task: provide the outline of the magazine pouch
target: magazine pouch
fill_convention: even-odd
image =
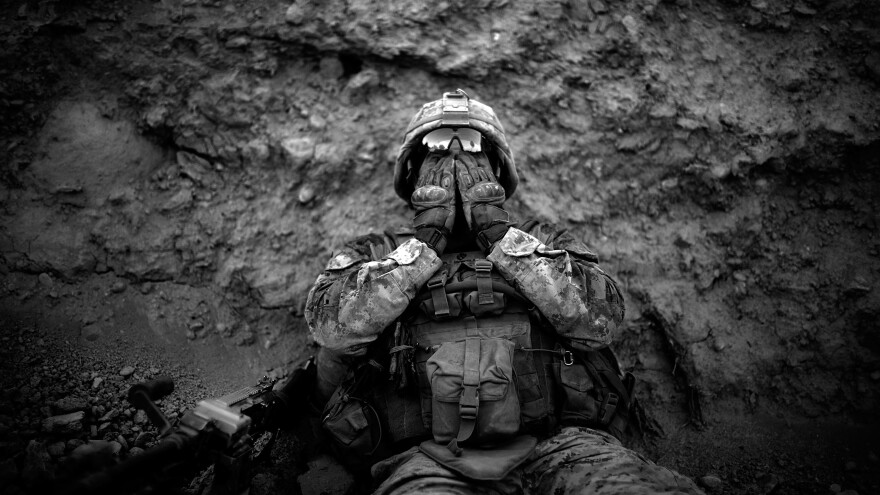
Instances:
[[[427,361],[426,365],[432,396],[432,431],[435,441],[448,447],[454,453],[460,449],[459,444],[468,442],[472,445],[487,445],[516,436],[520,428],[520,406],[513,371],[514,343],[508,339],[469,337],[463,340],[443,343]]]

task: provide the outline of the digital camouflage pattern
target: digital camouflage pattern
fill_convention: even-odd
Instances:
[[[619,441],[609,434],[588,428],[566,427],[556,435],[539,443],[529,460],[501,481],[489,482],[477,482],[463,478],[414,449],[410,450],[379,463],[373,469],[374,477],[383,481],[376,493],[400,495],[413,494],[569,494],[612,495],[683,494],[699,494],[703,493],[690,479],[646,459],[637,453],[622,446]]]
[[[651,462],[635,452],[622,446],[618,440],[608,433],[581,427],[565,427],[558,434],[539,443],[530,461],[522,467],[525,493],[544,494],[598,494],[602,495],[635,494],[700,494],[704,493],[690,479],[674,471]]]
[[[614,281],[597,266],[595,255],[588,257],[591,253],[580,243],[564,236],[558,246],[549,246],[536,237],[512,227],[487,257],[507,280],[538,308],[547,319],[557,334],[568,339],[570,343],[585,350],[610,344],[624,315],[623,299]]]
[[[477,482],[457,475],[414,448],[373,465],[372,474],[381,485],[376,493],[536,493],[587,493],[608,494],[631,493],[701,493],[691,480],[649,461],[622,446],[612,435],[586,428],[569,427],[539,443],[531,459],[500,482]],[[323,347],[318,356],[318,373],[325,400],[340,381],[351,360],[366,354],[366,347],[399,317],[442,264],[435,252],[418,239],[410,239],[398,246],[388,236],[372,235],[359,238],[334,255],[310,292],[307,302],[306,318],[315,341]],[[592,348],[611,343],[624,316],[624,300],[615,282],[599,268],[597,256],[578,240],[554,226],[528,222],[518,228],[512,227],[493,247],[487,257],[502,276],[537,307],[550,327],[533,329],[557,333],[575,347]]]
[[[410,239],[378,261],[371,261],[371,252],[368,244],[361,242],[350,245],[334,256],[318,279],[308,295],[305,316],[314,340],[325,349],[348,356],[358,356],[366,353],[366,347],[378,337],[381,332],[403,312],[416,293],[442,264],[435,252],[417,239]]]
[[[598,267],[596,256],[581,243],[563,231],[548,226],[536,225],[531,230],[534,235],[512,227],[497,244],[488,257],[509,283],[521,291],[549,321],[556,333],[577,345],[588,348],[610,344],[624,315],[623,299],[613,280]],[[415,295],[442,264],[434,251],[416,239],[410,239],[378,261],[371,261],[371,251],[364,242],[352,243],[333,257],[309,293],[305,315],[314,339],[321,347],[350,356],[363,355],[368,344],[376,339],[388,325],[401,315]]]

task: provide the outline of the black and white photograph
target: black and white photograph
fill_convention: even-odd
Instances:
[[[880,495],[880,1],[862,0],[11,0],[0,4],[0,495],[673,495]]]

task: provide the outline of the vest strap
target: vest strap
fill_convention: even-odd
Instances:
[[[613,417],[619,401],[619,396],[612,392],[608,392],[603,401],[599,409],[597,416],[597,420],[603,425],[607,426]]]
[[[493,281],[493,290],[504,294],[524,305],[532,306],[531,303],[514,288],[503,281]],[[460,292],[477,289],[476,281],[469,279],[461,282],[454,282],[449,283],[444,286],[445,292],[450,293]],[[417,296],[417,300],[421,301],[426,300],[431,297],[428,295]]]
[[[480,338],[466,338],[465,345],[464,366],[462,383],[463,389],[459,404],[460,425],[457,436],[449,445],[451,451],[457,455],[461,455],[457,445],[471,437],[475,429],[479,407],[479,386]]]
[[[491,304],[494,302],[493,291],[493,285],[491,273],[494,264],[490,261],[485,259],[480,259],[475,261],[475,267],[477,283],[478,299],[478,304],[483,305]]]
[[[447,275],[447,267],[444,265],[443,269],[438,272],[428,280],[427,286],[430,290],[431,296],[434,306],[434,310],[435,316],[450,316],[450,309],[449,304],[444,287],[446,283]]]

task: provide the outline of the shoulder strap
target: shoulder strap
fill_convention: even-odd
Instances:
[[[598,408],[596,419],[616,436],[620,438],[628,422],[629,410],[632,403],[632,395],[635,379],[631,373],[621,375],[616,358],[609,347],[598,350],[583,351],[577,350],[571,350],[584,364],[587,371],[597,386],[603,389],[598,398],[601,402]]]
[[[534,219],[526,221],[516,228],[518,228],[518,229],[528,233],[528,232],[540,222]]]
[[[581,352],[584,362],[588,371],[593,377],[612,389],[623,399],[624,404],[629,404],[631,399],[631,389],[625,385],[616,362],[616,358],[613,359],[613,366],[609,361],[605,354],[601,351],[585,351]],[[612,352],[611,357],[615,357]]]
[[[382,236],[375,236],[381,239],[370,239],[375,242],[369,243],[370,256],[372,261],[378,261],[382,259],[398,247],[398,236],[393,232],[387,230],[384,231]]]

